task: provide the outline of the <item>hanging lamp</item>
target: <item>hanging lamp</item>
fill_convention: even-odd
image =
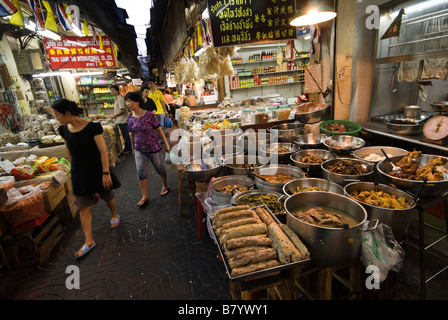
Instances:
[[[317,24],[334,19],[337,14],[332,8],[321,1],[311,0],[305,7],[298,12],[298,16],[293,19],[290,23],[290,25],[295,27],[308,26]]]

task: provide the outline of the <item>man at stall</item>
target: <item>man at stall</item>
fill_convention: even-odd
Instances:
[[[149,80],[148,83],[150,90],[148,97],[152,99],[156,103],[157,109],[155,113],[156,116],[159,121],[159,122],[162,129],[163,131],[165,127],[165,116],[169,117],[168,111],[168,106],[166,102],[162,92],[158,90],[154,81],[155,80]]]
[[[109,87],[111,94],[115,97],[114,104],[114,114],[108,117],[110,119],[115,121],[119,128],[122,134],[125,141],[125,145],[124,149],[123,154],[129,154],[132,150],[131,142],[129,132],[127,120],[129,113],[127,108],[123,97],[120,93],[118,85],[113,85]]]

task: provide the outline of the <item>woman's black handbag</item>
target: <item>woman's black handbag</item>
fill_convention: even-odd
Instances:
[[[112,190],[117,189],[121,187],[121,183],[114,173],[112,172],[114,171],[110,170],[110,174],[112,182],[112,186],[111,188]]]

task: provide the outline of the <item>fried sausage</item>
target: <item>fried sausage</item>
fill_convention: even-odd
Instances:
[[[272,244],[272,240],[268,237],[265,235],[257,235],[255,236],[251,236],[239,238],[236,238],[228,240],[225,244],[225,249],[230,250],[243,247],[250,246],[271,246]]]
[[[227,229],[239,226],[250,224],[255,224],[259,223],[259,220],[254,217],[252,218],[245,218],[233,220],[231,220],[228,222],[224,224],[216,230],[216,233],[219,237],[223,231]]]
[[[299,251],[288,237],[283,231],[278,224],[270,224],[268,228],[268,233],[270,238],[272,239],[274,248],[277,250],[279,257],[284,257],[284,261],[290,261],[294,262],[298,261],[303,260],[301,253]]]
[[[304,259],[308,259],[310,256],[310,254],[307,248],[302,242],[296,233],[286,225],[281,223],[280,227],[293,243],[295,246],[299,251]]]
[[[217,210],[213,216],[209,219],[212,221],[221,214],[230,212],[234,211],[247,210],[251,209],[249,205],[243,205],[241,206],[233,206]]]
[[[259,224],[256,224],[244,225],[224,230],[221,234],[220,241],[221,244],[224,244],[229,240],[236,238],[246,237],[249,236],[262,235],[267,234],[267,226],[263,223]]]
[[[255,211],[259,218],[268,226],[275,221],[272,217],[270,213],[266,211],[266,209],[259,207],[261,208],[256,208]]]
[[[225,253],[226,257],[229,259],[237,256],[243,253],[261,250],[269,248],[268,246],[245,246],[247,247],[242,247],[231,250],[226,250]]]
[[[243,253],[239,255],[229,259],[228,260],[229,265],[232,269],[250,264],[261,262],[274,259],[277,257],[277,253],[275,249],[271,248],[266,249],[258,250],[255,251]]]
[[[278,261],[274,259],[271,260],[252,264],[251,264],[241,267],[234,268],[231,272],[231,276],[234,277],[240,276],[245,274],[254,272],[271,268],[275,267],[280,265]]]
[[[254,212],[251,210],[241,210],[237,211],[234,211],[226,213],[224,213],[217,217],[212,221],[213,225],[214,226],[219,227],[228,222],[230,221],[227,221],[231,219],[242,218],[249,218],[254,216]]]

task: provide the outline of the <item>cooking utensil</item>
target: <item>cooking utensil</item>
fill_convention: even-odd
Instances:
[[[184,165],[184,171],[187,172],[188,177],[192,180],[200,182],[206,182],[210,181],[213,176],[217,176],[221,172],[222,166],[222,160],[216,159],[210,159],[206,160],[202,160],[199,162],[191,162]]]
[[[384,157],[381,151],[381,147],[388,155],[394,156],[399,155],[403,155],[407,154],[407,150],[399,148],[393,147],[370,146],[368,147],[364,147],[353,151],[352,155],[356,158],[360,160],[367,161],[373,163],[377,163],[383,160],[385,158]],[[372,155],[377,155],[381,157],[377,160],[374,160],[368,157]]]
[[[279,213],[283,210],[282,206],[279,201],[279,200],[283,195],[282,193],[270,190],[262,190],[254,189],[256,190],[251,190],[243,192],[239,192],[234,195],[231,200],[231,205],[235,205],[236,206],[240,205],[242,200],[245,196],[252,195],[270,195],[275,196],[278,209],[277,211],[273,210],[272,206],[265,203],[254,205],[254,207],[262,205],[264,205],[268,206],[271,211],[275,214]]]
[[[306,102],[294,108],[295,112],[294,116],[296,121],[298,121],[303,124],[314,124],[324,120],[325,117],[330,106],[328,104],[324,104],[315,102]],[[311,109],[313,111],[307,111]]]
[[[307,149],[305,150],[301,150],[295,153],[290,156],[291,161],[298,167],[305,171],[309,177],[321,176],[322,174],[321,164],[326,161],[332,159],[336,159],[337,155],[328,150],[318,149]],[[308,156],[312,156],[321,157],[324,161],[317,163],[312,163],[300,162],[301,158],[305,157]]]
[[[422,184],[421,184],[414,197],[412,201],[411,206],[414,205],[415,207],[416,202],[419,200],[421,193],[426,185],[428,180],[429,179],[425,179]]]
[[[342,186],[328,180],[319,178],[302,178],[286,183],[283,187],[283,191],[288,197],[296,193],[297,188],[301,189],[311,187],[317,187],[326,191],[340,194],[344,194],[344,190]]]
[[[415,194],[418,190],[422,183],[422,181],[405,179],[400,178],[390,175],[392,168],[389,162],[385,159],[377,164],[377,170],[381,177],[385,182],[385,183],[393,185],[402,190]],[[439,181],[429,181],[424,187],[421,193],[421,197],[434,197],[442,195],[446,193],[448,189],[448,180],[443,180]],[[448,161],[448,157],[439,156],[438,155],[423,154],[418,157],[411,160],[417,162],[418,166],[421,167],[429,163],[429,161],[433,160],[440,157],[444,158]],[[391,161],[395,164],[403,158],[403,156],[393,156],[395,157],[390,157]],[[448,163],[444,166],[448,170]]]
[[[441,112],[447,112],[448,110],[448,101],[443,101],[441,102],[434,102],[430,103],[431,106],[434,111]]]
[[[330,192],[303,192],[291,196],[286,199],[284,206],[286,213],[286,220],[289,227],[299,235],[309,250],[312,264],[325,267],[346,265],[359,256],[361,245],[361,239],[360,228],[367,218],[367,212],[361,204],[346,196]],[[326,207],[339,209],[350,216],[357,222],[346,229],[342,228],[330,228],[313,225],[297,219],[293,214],[298,209],[311,207]]]
[[[416,205],[412,202],[413,196],[406,192],[398,189],[394,187],[383,184],[378,184],[370,182],[355,182],[344,186],[344,194],[349,197],[358,202],[366,209],[368,216],[367,220],[372,220],[377,219],[381,222],[391,227],[393,233],[396,240],[400,240],[404,237],[408,230],[411,218],[411,214]],[[352,197],[351,194],[356,191],[358,192],[369,191],[384,192],[397,197],[397,198],[402,197],[410,204],[409,208],[403,209],[390,209],[372,205],[358,200]]]
[[[250,177],[255,169],[256,168],[268,164],[269,160],[263,157],[251,155],[237,155],[224,160],[224,174],[229,175],[245,175]],[[239,167],[243,165],[245,167]]]
[[[210,184],[210,195],[212,199],[220,206],[226,205],[230,205],[231,199],[235,193],[242,190],[233,189],[231,193],[227,193],[219,191],[223,188],[230,185],[241,185],[249,189],[255,185],[253,180],[245,176],[239,176],[234,175],[230,176],[226,176],[220,177],[214,180]]]
[[[294,138],[293,142],[301,147],[301,149],[325,149],[325,147],[323,143],[324,140],[329,137],[328,135],[317,133],[312,133],[310,134],[300,135]]]
[[[388,162],[389,162],[392,167],[392,171],[396,174],[402,173],[403,171],[401,167],[397,166],[391,161],[389,157],[384,150],[385,149],[381,149],[381,151],[385,157]]]
[[[260,156],[267,158],[271,164],[278,163],[287,164],[291,162],[290,156],[301,149],[299,146],[292,143],[271,143],[273,144],[263,145],[259,148]],[[291,151],[287,152],[281,153],[279,152],[274,152],[272,151],[279,148],[285,148]]]
[[[244,154],[244,150],[241,146],[233,145],[214,145],[216,146],[209,147],[205,149],[204,148],[203,155],[204,153],[204,158],[210,158],[223,159],[223,160],[227,159],[236,155],[240,155]]]
[[[366,142],[361,138],[353,136],[347,135],[334,135],[336,136],[331,136],[324,140],[324,145],[331,151],[339,155],[350,155],[351,152],[360,148],[364,147]]]
[[[237,138],[237,145],[243,147],[246,154],[253,155],[257,155],[258,151],[261,146],[270,144],[271,142],[275,143],[280,141],[271,141],[271,137],[270,133],[262,131],[258,131],[256,132],[246,132],[241,135]]]
[[[254,174],[254,178],[257,189],[264,190],[268,190],[275,191],[280,193],[283,192],[283,187],[285,183],[280,183],[270,182],[266,180],[263,176],[270,175],[291,175],[297,179],[305,177],[305,173],[299,168],[294,166],[281,164],[275,165],[270,164],[265,166],[261,167],[255,169]]]
[[[412,105],[410,106],[404,106],[403,111],[404,117],[408,119],[421,119],[422,109],[420,106]]]
[[[371,163],[364,161],[356,159],[348,158],[339,158],[335,159],[329,160],[321,164],[322,170],[322,177],[338,184],[344,186],[352,182],[367,181],[373,181],[375,172],[374,167]],[[329,171],[328,168],[342,161],[351,161],[355,162],[360,165],[365,169],[366,174],[356,175],[347,175],[339,174]]]
[[[293,123],[285,123],[280,125],[274,126],[268,129],[271,135],[276,136],[277,138],[279,143],[292,143],[294,140],[294,138],[301,134],[304,124],[297,122]]]
[[[390,121],[384,121],[384,124],[385,122],[387,128],[392,132],[396,134],[405,135],[414,135],[418,134],[422,132],[424,123],[422,122],[414,124],[394,123]]]

